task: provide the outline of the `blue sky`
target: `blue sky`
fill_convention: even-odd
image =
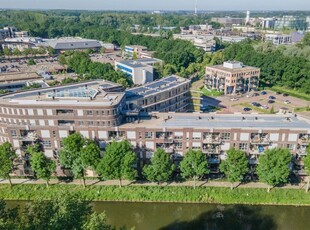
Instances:
[[[0,0],[0,8],[48,9],[74,9],[97,10],[182,10],[193,10],[195,5],[195,0]],[[232,0],[198,0],[198,9],[205,10],[310,10],[310,0]]]

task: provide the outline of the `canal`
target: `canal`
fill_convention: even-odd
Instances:
[[[272,229],[291,230],[306,230],[310,229],[310,207],[278,206],[260,206],[238,205],[195,204],[167,203],[149,203],[103,202],[93,202],[94,211],[100,212],[105,211],[108,217],[109,224],[118,227],[124,226],[128,228],[135,227],[135,230],[168,230],[199,229],[214,230],[221,229],[252,230],[257,229],[268,230]],[[18,204],[22,206],[26,202],[14,201],[8,201],[7,204],[12,207]]]

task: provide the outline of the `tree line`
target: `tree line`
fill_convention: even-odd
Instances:
[[[62,148],[59,153],[59,162],[62,167],[71,171],[74,178],[81,179],[84,187],[86,186],[85,180],[86,170],[90,169],[96,172],[101,179],[106,180],[119,180],[120,188],[122,185],[122,180],[128,180],[145,179],[151,182],[161,183],[170,181],[174,179],[178,170],[182,178],[194,181],[193,186],[196,187],[196,182],[202,179],[210,173],[209,166],[206,156],[201,150],[188,150],[178,167],[173,161],[170,154],[169,154],[159,147],[155,152],[149,163],[143,166],[140,176],[138,172],[137,156],[131,144],[127,141],[122,141],[118,142],[114,141],[107,145],[104,152],[101,152],[97,144],[92,140],[86,138],[78,133],[74,133],[63,139],[62,144]],[[268,184],[268,193],[271,187],[287,183],[291,172],[290,167],[292,160],[292,156],[289,150],[285,148],[276,148],[267,150],[260,156],[256,171],[260,181]],[[227,158],[220,163],[220,170],[231,184],[231,189],[236,182],[243,183],[250,170],[248,159],[245,152],[241,150],[233,148],[227,151]],[[39,145],[27,146],[26,152],[30,157],[30,164],[34,177],[46,180],[47,187],[56,167],[55,161],[47,158],[41,150]],[[6,142],[0,146],[0,177],[8,179],[12,186],[10,174],[13,170],[14,165],[14,161],[17,157],[15,151],[10,143]],[[305,167],[310,177],[310,148],[307,149],[308,154],[304,160]],[[309,188],[309,179],[306,190],[306,192]]]
[[[264,84],[272,86],[283,86],[291,89],[295,89],[308,94],[310,93],[310,61],[308,57],[291,55],[289,56],[285,54],[285,49],[272,49],[273,45],[268,46],[268,43],[263,46],[255,47],[255,43],[249,40],[237,43],[231,45],[224,50],[224,60],[237,60],[243,62],[244,64],[261,68],[261,80]],[[304,41],[300,45],[305,48],[309,47],[310,44],[309,39],[307,34]]]

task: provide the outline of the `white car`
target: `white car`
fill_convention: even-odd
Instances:
[[[285,104],[289,104],[292,103],[288,100],[285,100],[284,102]]]
[[[269,109],[269,106],[265,105],[260,106],[261,109]]]
[[[234,101],[238,101],[240,99],[236,98],[232,98],[229,100]]]

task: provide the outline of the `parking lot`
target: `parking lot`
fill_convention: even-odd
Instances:
[[[116,51],[112,53],[98,54],[91,54],[90,56],[92,61],[96,62],[105,63],[109,63],[113,65],[114,66],[115,61],[119,61],[123,60],[121,53],[121,51]]]
[[[272,108],[276,114],[280,110],[288,112],[295,112],[298,114],[299,112],[294,111],[295,108],[299,108],[309,106],[310,102],[284,94],[280,94],[272,91],[266,90],[266,94],[262,93],[262,91],[258,91],[249,95],[231,96],[224,96],[216,97],[215,99],[211,98],[203,98],[203,106],[209,105],[221,108],[221,112],[226,113],[270,113]],[[310,111],[304,111],[299,114],[310,117]]]
[[[25,72],[29,73],[31,72],[46,71],[55,69],[63,67],[58,63],[57,58],[47,57],[44,58],[35,58],[34,60],[36,63],[36,65],[28,65],[28,60],[24,59],[18,59],[18,58],[3,60],[0,61],[0,72],[1,74],[10,73],[18,73]]]

